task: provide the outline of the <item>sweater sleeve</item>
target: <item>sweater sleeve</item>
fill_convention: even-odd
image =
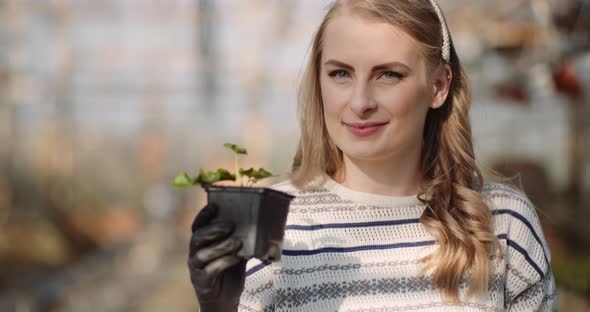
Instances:
[[[507,246],[506,253],[507,267],[505,291],[505,300],[507,311],[557,311],[557,296],[555,283],[551,268],[551,255],[535,207],[525,195],[519,194],[504,198],[504,207],[509,208],[511,216],[505,237]]]
[[[543,278],[530,285],[520,292],[516,296],[509,305],[508,311],[557,311],[557,304],[556,289],[553,277],[550,270],[547,275]]]
[[[263,262],[254,258],[248,261],[246,271],[246,277],[244,289],[239,303],[238,310],[240,312],[261,312],[274,311],[272,296],[273,294],[273,278],[272,265],[267,262]]]

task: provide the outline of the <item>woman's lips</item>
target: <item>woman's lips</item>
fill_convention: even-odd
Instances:
[[[360,137],[364,137],[369,136],[375,133],[384,127],[388,123],[383,123],[385,124],[379,124],[366,127],[356,127],[346,124],[347,128],[355,135]]]

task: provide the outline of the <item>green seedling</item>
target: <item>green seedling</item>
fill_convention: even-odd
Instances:
[[[223,145],[234,152],[235,166],[235,170],[236,174],[232,174],[228,170],[221,168],[217,169],[217,171],[205,171],[201,169],[196,177],[192,178],[185,172],[178,175],[174,180],[174,186],[178,188],[183,188],[197,185],[201,185],[203,187],[222,181],[236,181],[242,187],[244,186],[243,177],[247,177],[246,187],[253,185],[262,179],[267,178],[273,175],[262,167],[257,170],[253,168],[245,169],[239,167],[239,155],[243,154],[247,156],[247,150],[234,144],[227,143]]]

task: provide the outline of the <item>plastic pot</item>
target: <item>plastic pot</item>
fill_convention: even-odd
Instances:
[[[294,196],[269,188],[258,188],[223,186],[206,186],[205,190],[208,196],[208,204],[215,204],[218,208],[217,219],[234,223],[236,227],[232,236],[241,239],[243,243],[238,255],[247,259],[254,257],[264,261],[276,261],[280,259],[287,215],[290,203]]]

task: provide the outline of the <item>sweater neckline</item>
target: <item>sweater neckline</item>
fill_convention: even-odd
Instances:
[[[417,194],[406,196],[393,196],[370,193],[353,190],[337,182],[330,177],[326,175],[324,185],[326,189],[340,196],[341,198],[350,200],[354,202],[369,205],[378,206],[397,207],[401,208],[406,207],[410,207],[423,206],[424,204],[418,199]]]

